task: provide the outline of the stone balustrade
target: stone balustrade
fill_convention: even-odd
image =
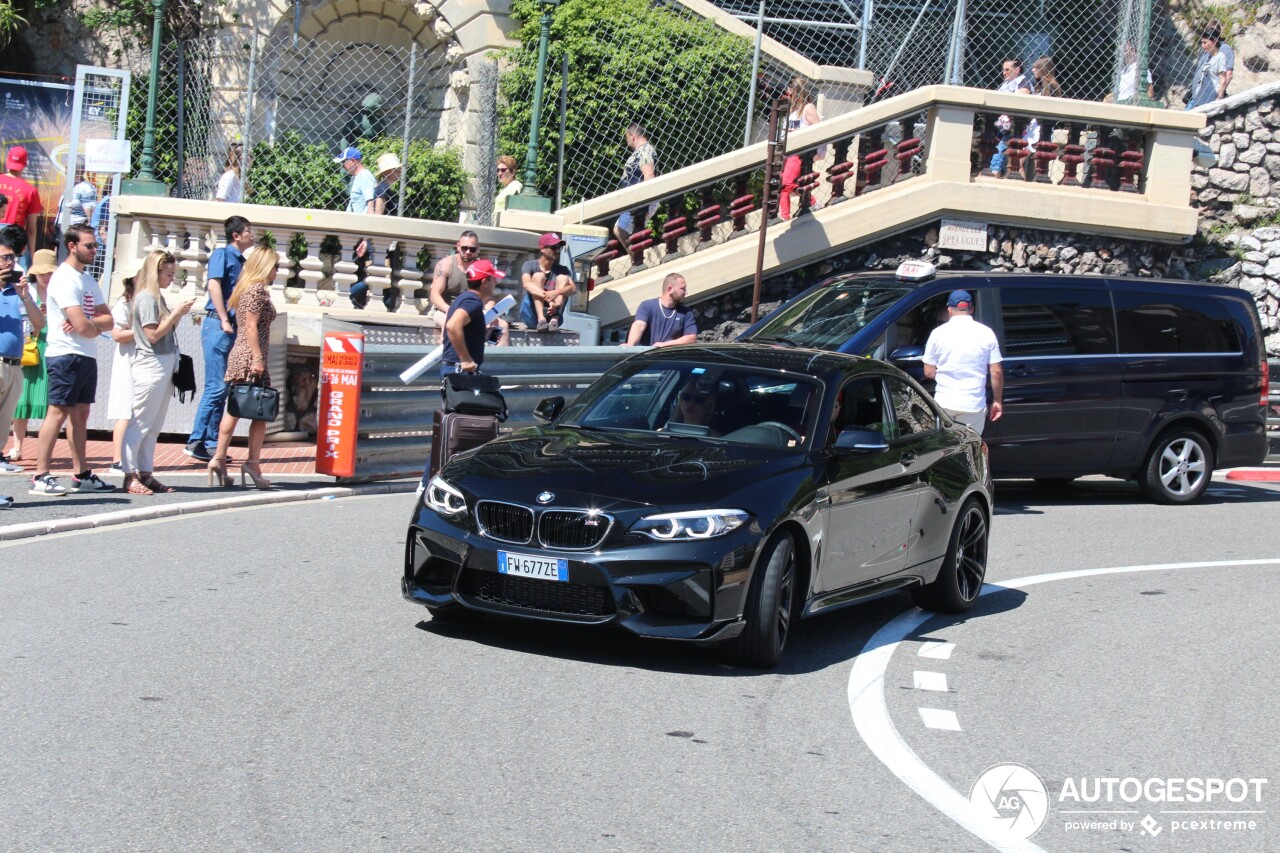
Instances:
[[[455,224],[443,222],[268,206],[241,206],[163,197],[121,196],[112,201],[117,220],[116,266],[156,248],[166,249],[178,259],[180,272],[171,289],[204,304],[209,256],[215,248],[226,245],[223,222],[231,214],[247,215],[259,240],[269,235],[280,258],[280,269],[271,289],[274,304],[294,315],[336,313],[355,319],[429,325],[426,293],[435,261],[451,253],[461,231],[475,230],[482,250],[479,254],[510,274],[504,286],[511,293],[519,292],[518,265],[536,254],[538,235],[529,231]],[[363,239],[369,248],[371,260],[364,272],[369,289],[368,301],[363,310],[356,310],[351,301],[351,286],[357,282],[356,244]],[[388,289],[397,290],[401,298],[394,314],[389,314],[382,299]]]
[[[791,133],[785,156],[798,158],[798,178],[770,233],[804,219],[893,186],[930,187],[934,195],[920,204],[961,216],[971,209],[991,219],[989,190],[1009,197],[1008,209],[993,217],[1010,224],[1034,224],[1056,215],[1089,231],[1113,227],[1132,236],[1161,240],[1181,239],[1195,232],[1195,212],[1189,204],[1192,144],[1204,120],[1201,116],[1159,109],[1010,94],[950,86],[928,86]],[[597,281],[607,286],[649,269],[758,232],[764,215],[761,209],[766,144],[759,143],[614,193],[569,206],[557,212],[566,222],[608,226],[629,210],[639,226],[625,247],[614,240],[598,258]],[[1000,180],[987,170],[1003,131],[1010,141],[1010,168]],[[1090,201],[1105,194],[1117,197],[1113,217],[1092,215]],[[827,242],[814,247],[829,252],[845,235],[826,234]],[[1030,206],[1015,186],[1037,189]]]

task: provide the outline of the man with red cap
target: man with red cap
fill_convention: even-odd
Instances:
[[[24,228],[34,244],[38,244],[37,218],[44,211],[39,192],[34,186],[23,178],[22,174],[26,167],[28,158],[27,150],[22,146],[13,146],[8,151],[5,167],[7,171],[0,175],[0,193],[9,198],[9,203],[3,217],[3,223],[18,225]],[[31,245],[32,250],[40,247],[37,245]]]
[[[539,257],[523,265],[522,272],[522,285],[525,292],[520,310],[521,321],[530,327],[535,327],[540,332],[556,332],[563,321],[563,312],[568,298],[577,292],[570,269],[560,263],[560,253],[565,241],[556,233],[545,233],[539,239]]]
[[[1002,417],[1003,374],[1001,364],[1002,358],[996,336],[990,328],[974,319],[974,297],[966,290],[954,290],[948,298],[949,320],[933,330],[928,339],[923,357],[925,377],[936,380],[935,400],[955,420],[969,426],[981,435],[988,417],[987,381],[989,374],[993,393],[989,409],[990,421],[997,421]]]
[[[487,333],[485,315],[485,305],[492,297],[497,280],[504,278],[506,273],[498,271],[489,260],[478,260],[466,268],[467,289],[453,300],[445,320],[440,373],[442,378],[448,374],[458,372],[476,373],[483,362]]]

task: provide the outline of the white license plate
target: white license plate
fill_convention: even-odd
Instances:
[[[563,559],[549,558],[498,551],[498,570],[500,574],[546,580],[568,582],[567,560]]]

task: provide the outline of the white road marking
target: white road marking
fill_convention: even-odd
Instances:
[[[953,731],[962,731],[957,716],[953,711],[920,707],[918,711],[925,726],[929,728]]]
[[[948,692],[947,678],[945,673],[926,671],[914,671],[913,676],[914,689],[921,690],[943,692]]]
[[[950,659],[955,647],[955,643],[945,642],[925,642],[918,648],[917,655],[921,657],[935,659]]]
[[[1042,848],[1027,840],[1010,836],[1003,828],[976,810],[967,797],[959,793],[923,762],[903,739],[889,716],[884,693],[884,676],[893,654],[901,642],[935,614],[914,609],[898,615],[875,633],[855,660],[848,686],[848,697],[855,727],[871,752],[904,783],[941,812],[995,850],[1046,853]],[[986,595],[1012,588],[1023,588],[1051,581],[1113,574],[1199,568],[1221,568],[1280,564],[1280,559],[1261,559],[1160,564],[1067,571],[1014,579],[998,585],[986,584],[981,594]]]

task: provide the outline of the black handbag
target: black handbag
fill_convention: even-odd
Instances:
[[[193,361],[189,355],[179,353],[178,361],[172,376],[175,394],[181,403],[186,402],[186,395],[190,394],[193,399],[197,390]]]
[[[258,421],[272,422],[277,418],[279,410],[279,391],[273,388],[249,384],[234,384],[230,386],[226,404],[228,413],[234,417]]]
[[[445,375],[441,388],[444,411],[480,415],[494,415],[501,423],[508,418],[508,408],[500,389],[499,377],[476,373],[454,373]]]

